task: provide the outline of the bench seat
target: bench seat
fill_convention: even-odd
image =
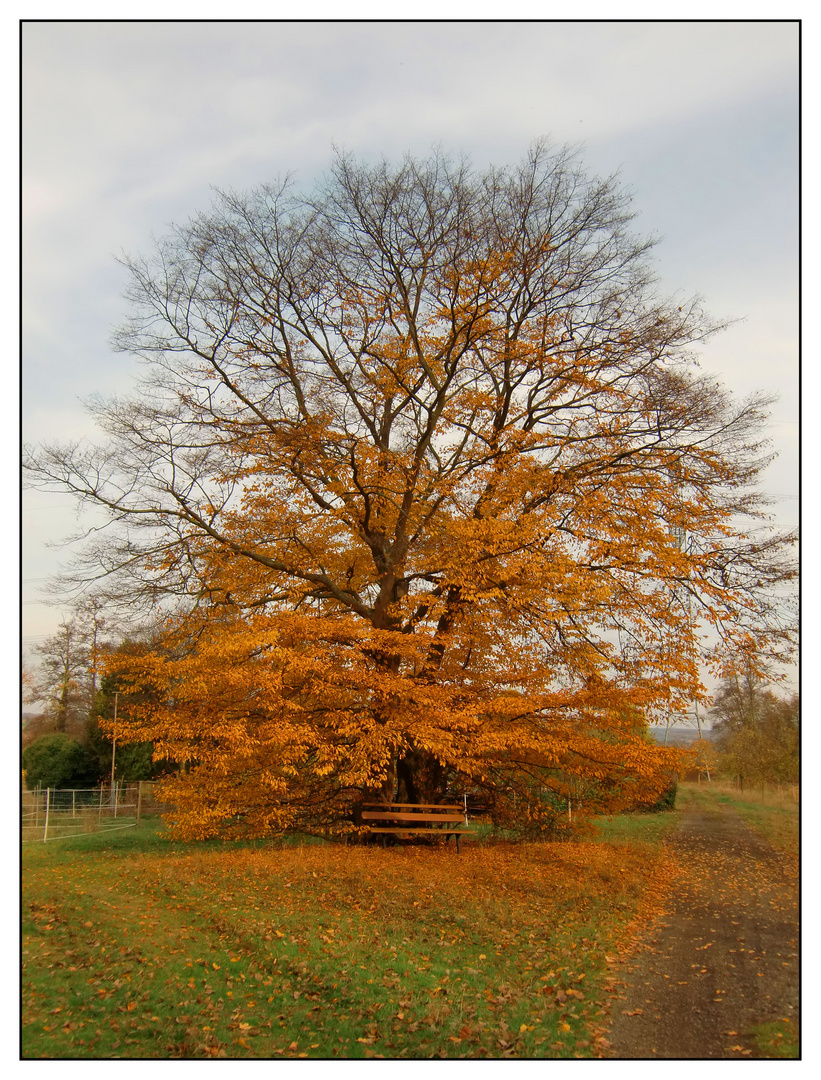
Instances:
[[[361,806],[361,819],[371,833],[402,835],[406,833],[421,834],[444,835],[446,842],[452,834],[456,839],[457,852],[461,853],[461,836],[474,832],[465,826],[465,818],[463,808],[457,805],[427,804],[393,804],[366,803]],[[383,834],[383,846],[386,839]]]

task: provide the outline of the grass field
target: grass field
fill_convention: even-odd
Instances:
[[[675,825],[676,814],[608,819],[598,839],[564,844],[465,843],[461,857],[446,848],[358,848],[327,844],[177,844],[150,824],[112,835],[31,845],[24,848],[23,1001],[22,1054],[24,1058],[140,1058],[595,1057],[597,1022],[609,991],[608,964],[640,910],[646,913],[672,866],[659,845],[662,834]]]

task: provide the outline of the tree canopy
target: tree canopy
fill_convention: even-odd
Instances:
[[[36,484],[69,491],[109,512],[110,528],[85,548],[74,572],[100,577],[109,594],[144,599],[169,615],[164,642],[148,654],[115,661],[117,678],[161,690],[129,712],[132,737],[186,768],[171,784],[181,826],[189,835],[351,821],[362,798],[432,801],[477,788],[495,806],[554,826],[574,786],[613,806],[629,785],[665,786],[663,753],[644,737],[645,721],[698,695],[706,632],[784,649],[790,634],[777,593],[792,573],[781,536],[738,525],[763,511],[754,486],[768,456],[761,434],[768,401],[759,396],[738,402],[695,366],[693,349],[719,328],[695,301],[659,297],[647,258],[653,242],[633,235],[631,200],[615,178],[589,178],[572,153],[538,144],[518,166],[478,171],[443,154],[369,166],[340,153],[315,193],[300,194],[289,181],[248,194],[220,193],[212,210],[173,230],[148,258],[129,259],[131,316],[116,343],[145,364],[140,391],[133,398],[90,403],[107,443],[43,447],[27,460]]]

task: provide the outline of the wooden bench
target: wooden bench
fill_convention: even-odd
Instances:
[[[366,803],[361,807],[361,820],[367,825],[370,832],[375,833],[400,835],[409,833],[438,835],[445,834],[446,844],[452,834],[456,838],[457,853],[461,853],[461,836],[474,832],[468,828],[453,828],[457,824],[464,826],[465,816],[463,808],[458,805],[410,804],[390,803],[392,804]],[[383,847],[387,837],[383,835]]]

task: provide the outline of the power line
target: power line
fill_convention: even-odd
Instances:
[[[23,512],[30,512],[48,510],[52,510],[68,508],[73,508],[75,504],[62,503],[64,504],[59,504],[47,505],[32,507],[23,507],[21,508]]]

